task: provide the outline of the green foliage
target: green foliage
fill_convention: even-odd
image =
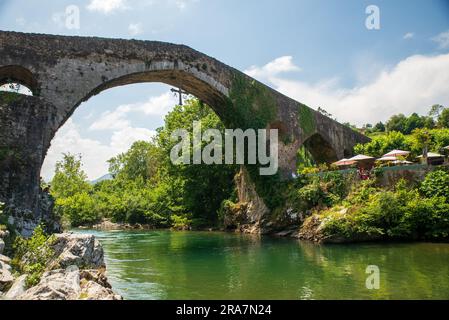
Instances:
[[[32,236],[28,239],[20,237],[16,238],[13,245],[14,255],[12,262],[13,265],[19,272],[27,274],[26,283],[27,287],[33,286],[39,283],[41,277],[46,268],[46,267],[54,256],[54,252],[51,246],[54,240],[54,236],[50,236],[45,233],[42,226],[38,226],[34,231]]]
[[[388,190],[377,188],[370,182],[365,182],[355,187],[342,204],[322,211],[319,214],[323,223],[322,230],[325,235],[332,236],[336,235],[351,238],[361,234],[384,237],[384,238],[431,239],[444,238],[449,236],[449,202],[444,195],[447,191],[447,176],[440,172],[431,172],[421,186],[422,196],[417,188],[407,188],[405,181],[399,181],[393,190]],[[426,189],[430,186],[438,185],[433,189]]]
[[[400,149],[407,150],[411,147],[405,136],[401,132],[393,131],[383,135],[373,137],[371,141],[365,144],[357,144],[354,148],[354,152],[357,154],[361,154],[370,155],[374,157],[380,157],[384,154],[394,149]]]
[[[449,108],[444,108],[438,118],[438,126],[440,127],[449,128]]]
[[[91,224],[98,221],[99,217],[97,213],[96,203],[94,199],[88,193],[83,191],[67,197],[63,198],[58,198],[55,203],[56,206],[55,209],[58,214],[66,219],[69,224],[74,227],[78,226]]]
[[[395,115],[391,117],[389,121],[386,123],[386,127],[387,131],[395,131],[400,132],[404,134],[411,134],[415,129],[424,128],[430,129],[434,127],[435,124],[432,118],[427,116],[420,116],[414,113],[408,117],[402,114]]]
[[[314,111],[308,107],[304,105],[300,104],[299,107],[298,117],[300,127],[303,131],[303,134],[306,136],[313,134],[316,128],[315,117]]]
[[[234,165],[223,165],[219,164],[175,165],[169,159],[170,152],[177,141],[172,141],[170,137],[173,131],[179,128],[185,128],[191,135],[191,141],[193,140],[192,127],[193,121],[201,121],[202,132],[208,129],[218,129],[224,137],[224,126],[216,114],[207,106],[196,100],[191,100],[182,106],[176,106],[175,109],[166,116],[164,127],[158,130],[158,135],[157,140],[164,156],[164,169],[166,176],[170,177],[171,181],[178,180],[180,196],[185,211],[191,214],[194,221],[200,224],[213,224],[217,223],[217,213],[223,200],[228,198],[233,191],[234,187],[233,179],[237,171],[238,167]],[[208,143],[203,142],[203,147]],[[193,154],[192,146],[191,148],[191,154]]]
[[[442,129],[417,129],[413,131],[411,135],[404,135],[403,133],[395,131],[389,132],[385,134],[373,136],[371,141],[365,144],[357,144],[354,148],[354,152],[358,154],[364,154],[376,157],[380,157],[384,154],[394,149],[399,149],[412,151],[410,156],[412,160],[423,152],[423,148],[427,145],[429,151],[439,152],[443,147],[449,145],[449,129],[444,128]]]
[[[426,177],[422,183],[420,189],[423,194],[427,197],[438,196],[444,197],[449,200],[449,173],[441,170],[437,170],[429,173]]]
[[[289,190],[291,202],[296,203],[297,208],[301,211],[306,211],[315,208],[326,208],[340,203],[346,196],[349,189],[351,177],[350,175],[344,175],[338,171],[325,172],[319,175],[317,174],[313,174],[303,175],[299,177],[296,187],[293,191]]]
[[[171,134],[180,127],[192,132],[192,121],[201,121],[203,131],[210,129],[217,129],[224,133],[224,126],[214,112],[207,106],[195,99],[187,101],[184,106],[177,106],[166,116],[164,126],[158,129],[157,136],[152,140],[135,142],[129,150],[109,160],[109,171],[114,179],[99,182],[94,187],[88,183],[85,175],[81,168],[81,159],[71,155],[64,155],[64,159],[58,163],[52,184],[51,193],[56,199],[56,210],[71,226],[90,225],[105,217],[117,222],[149,224],[156,227],[165,227],[186,225],[197,227],[214,225],[218,223],[217,211],[219,210],[221,202],[232,194],[234,187],[233,178],[238,167],[230,165],[174,165],[170,159],[170,152],[177,141],[172,141]]]
[[[81,156],[76,156],[69,153],[67,154],[63,154],[63,160],[56,162],[55,174],[51,182],[51,195],[57,199],[69,197],[81,192],[88,192],[91,187],[87,180],[87,176],[81,167],[82,167]]]
[[[22,97],[22,95],[16,92],[12,92],[0,91],[0,102],[2,102],[6,104],[10,104],[16,101]]]
[[[229,94],[230,98],[226,112],[223,116],[225,123],[233,128],[239,128],[246,129],[250,128],[255,129],[264,129],[275,118],[277,105],[273,93],[264,85],[243,75],[236,73],[233,80],[231,89]]]
[[[192,223],[192,220],[188,218],[190,217],[177,215],[173,215],[171,216],[172,222],[172,228],[178,230],[184,230],[189,229]]]

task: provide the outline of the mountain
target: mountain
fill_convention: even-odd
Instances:
[[[93,185],[102,181],[108,180],[112,180],[113,179],[112,175],[108,173],[109,174],[106,174],[102,176],[95,180],[90,181],[89,183]]]

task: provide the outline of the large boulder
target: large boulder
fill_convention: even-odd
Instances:
[[[55,235],[55,240],[52,245],[52,248],[55,252],[56,259],[52,263],[49,269],[60,268],[65,268],[69,266],[74,265],[84,269],[96,269],[105,267],[103,248],[95,236],[86,234],[74,234],[64,233]]]

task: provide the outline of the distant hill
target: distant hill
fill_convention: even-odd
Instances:
[[[108,180],[112,180],[113,179],[112,175],[108,173],[109,174],[106,174],[102,176],[95,180],[90,181],[89,183],[93,185],[102,181]]]

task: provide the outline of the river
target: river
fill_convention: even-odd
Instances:
[[[95,234],[104,246],[108,277],[115,291],[127,299],[449,299],[449,244],[417,243],[393,243],[337,245],[318,245],[294,240],[216,232],[175,232],[160,230],[156,231],[75,231]],[[369,275],[366,271],[368,265],[378,266],[380,283],[379,289],[367,289],[366,280]]]

